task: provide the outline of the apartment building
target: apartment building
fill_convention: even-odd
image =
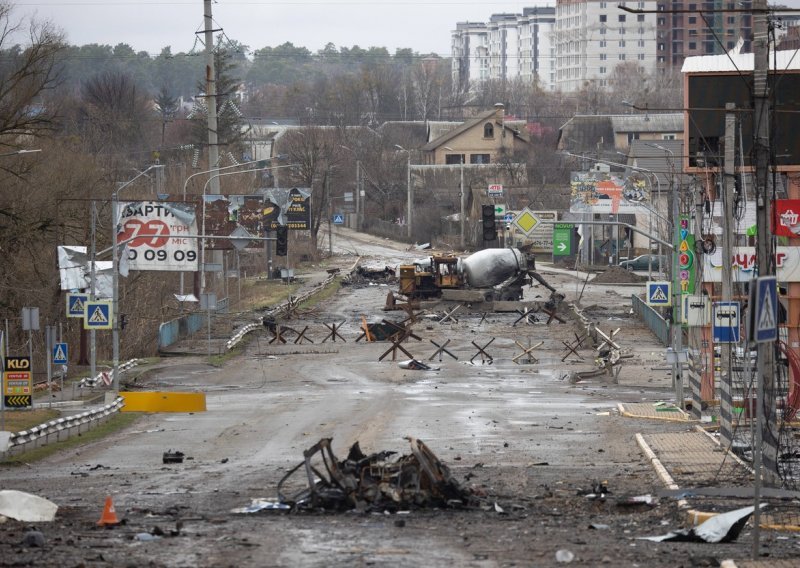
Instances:
[[[523,14],[493,14],[488,23],[460,22],[451,34],[452,73],[454,83],[459,84],[463,90],[468,90],[470,84],[490,79],[505,80],[538,78],[543,88],[550,90],[555,89],[555,47],[552,42],[552,31],[555,25],[555,7],[532,7],[523,9]]]
[[[669,67],[680,68],[686,57],[722,54],[737,47],[740,37],[742,42],[737,49],[743,53],[751,52],[753,14],[743,11],[752,9],[752,0],[731,0],[692,1],[673,0],[671,1],[658,1],[658,19],[657,62],[661,68]]]
[[[576,91],[589,82],[594,82],[601,87],[606,87],[616,65],[633,62],[641,66],[649,73],[655,70],[657,47],[657,16],[654,12],[658,6],[655,0],[631,2],[625,3],[629,7],[651,12],[636,14],[620,10],[618,2],[598,0],[558,0],[556,10],[555,36],[556,56],[556,88],[565,91]]]

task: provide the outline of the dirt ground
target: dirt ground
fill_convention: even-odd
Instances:
[[[0,526],[0,566],[466,566],[717,566],[726,558],[748,559],[752,542],[749,527],[734,544],[654,543],[638,539],[685,526],[686,516],[673,498],[659,498],[651,505],[627,505],[627,497],[657,493],[663,486],[635,443],[634,434],[687,427],[671,423],[639,421],[617,415],[616,402],[670,400],[670,381],[659,342],[630,314],[630,294],[641,292],[640,286],[585,284],[582,276],[540,265],[543,276],[567,296],[558,314],[567,322],[516,321],[520,314],[458,314],[458,322],[439,323],[443,311],[434,309],[412,327],[421,340],[404,343],[414,357],[440,369],[435,371],[404,370],[389,358],[377,362],[390,344],[355,342],[361,321],[401,320],[404,313],[380,311],[390,287],[365,283],[343,287],[337,297],[284,323],[299,330],[308,324],[314,343],[273,345],[266,330],[255,333],[240,356],[215,369],[199,356],[165,359],[140,374],[138,382],[159,389],[206,391],[209,411],[195,415],[144,415],[134,426],[107,439],[27,466],[0,466],[2,486],[46,496],[61,506],[55,522],[36,525],[46,541],[42,548],[23,545],[27,526],[11,519]],[[314,442],[329,435],[340,458],[356,440],[365,452],[388,450],[409,453],[405,435],[419,437],[449,467],[454,477],[478,497],[478,505],[465,509],[413,509],[396,514],[381,510],[356,513],[266,511],[248,515],[230,513],[255,498],[275,498],[277,482]],[[585,314],[618,339],[627,353],[618,376],[577,380],[575,372],[593,370],[596,351],[586,343],[568,358],[564,342],[573,343],[582,332],[569,307],[578,300]],[[762,535],[762,551],[773,559],[798,557],[798,537],[769,533]],[[404,251],[347,235],[365,262],[391,260]],[[96,527],[106,495],[112,495],[123,524],[110,529]],[[161,454],[168,449],[181,449],[188,458],[181,464],[161,464]],[[436,347],[450,340],[448,347],[460,359],[429,360]],[[346,342],[324,341],[325,325],[339,324]],[[537,362],[514,362],[514,357],[540,340],[545,344],[532,352]],[[526,299],[546,299],[548,291],[536,286],[526,291]],[[481,365],[476,345],[484,348],[494,360]],[[341,265],[353,264],[353,256],[345,256]]]

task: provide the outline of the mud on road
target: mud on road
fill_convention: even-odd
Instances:
[[[145,415],[126,431],[32,465],[0,469],[3,486],[46,496],[61,506],[55,522],[36,526],[45,536],[44,548],[22,546],[26,525],[11,520],[0,526],[0,566],[553,566],[558,550],[576,566],[715,566],[726,557],[747,558],[751,544],[748,531],[733,544],[652,543],[636,539],[685,525],[685,517],[672,499],[659,499],[655,505],[621,505],[628,496],[656,493],[662,485],[636,445],[633,434],[686,426],[636,421],[616,415],[616,402],[669,400],[669,377],[663,369],[663,348],[629,313],[628,291],[620,286],[585,286],[568,273],[544,273],[549,282],[566,291],[567,303],[578,298],[602,329],[619,329],[617,339],[629,353],[616,380],[603,377],[573,382],[574,371],[592,369],[594,352],[588,345],[562,363],[565,341],[573,341],[578,330],[572,322],[515,324],[516,314],[463,315],[447,325],[424,317],[413,329],[421,339],[404,344],[415,357],[425,361],[445,340],[459,359],[434,360],[437,371],[407,371],[388,359],[377,361],[390,344],[355,342],[362,318],[401,318],[399,314],[380,312],[388,290],[385,286],[346,287],[329,303],[286,324],[300,329],[309,324],[314,344],[271,345],[265,329],[252,338],[243,354],[217,369],[200,357],[164,360],[147,373],[148,381],[161,388],[205,390],[209,411],[192,415]],[[324,437],[331,437],[338,456],[357,440],[365,452],[392,450],[407,454],[406,435],[422,439],[450,469],[454,477],[479,496],[479,506],[464,510],[426,509],[390,514],[384,512],[231,514],[255,498],[275,498],[277,483],[288,469],[302,460],[303,451]],[[109,529],[96,527],[106,495],[111,495],[123,524]],[[774,558],[791,557],[797,542],[766,535],[761,539]],[[535,354],[539,363],[515,364],[522,344],[546,342]],[[492,364],[472,365],[467,361],[491,338]],[[331,323],[342,322],[341,332],[347,342],[320,342]],[[183,464],[162,464],[162,453],[173,448],[186,454]],[[530,288],[530,300],[545,292]]]

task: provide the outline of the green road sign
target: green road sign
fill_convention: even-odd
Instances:
[[[553,256],[566,256],[571,255],[571,236],[575,225],[568,223],[559,223],[554,225],[553,232]]]

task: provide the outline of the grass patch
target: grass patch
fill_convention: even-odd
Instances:
[[[141,416],[137,413],[116,413],[106,422],[79,435],[72,435],[69,439],[59,442],[55,442],[9,457],[0,463],[6,465],[20,465],[44,459],[58,452],[70,449],[96,441],[130,426]]]
[[[246,335],[236,346],[222,354],[214,355],[209,358],[209,364],[216,367],[221,367],[228,361],[242,354],[242,347],[248,340]]]
[[[15,410],[5,409],[4,416],[5,430],[12,432],[17,432],[22,431],[49,421],[59,417],[61,413],[57,410],[48,408],[35,408],[31,410]]]
[[[300,283],[295,281],[286,286],[281,280],[251,279],[242,280],[242,298],[238,308],[241,310],[257,310],[266,309],[274,305],[285,301],[290,295],[294,295],[300,287]]]
[[[302,309],[310,309],[328,300],[332,297],[337,294],[341,287],[341,278],[336,276],[330,283],[326,285],[324,289],[317,293],[307,300],[301,303],[299,307]]]

